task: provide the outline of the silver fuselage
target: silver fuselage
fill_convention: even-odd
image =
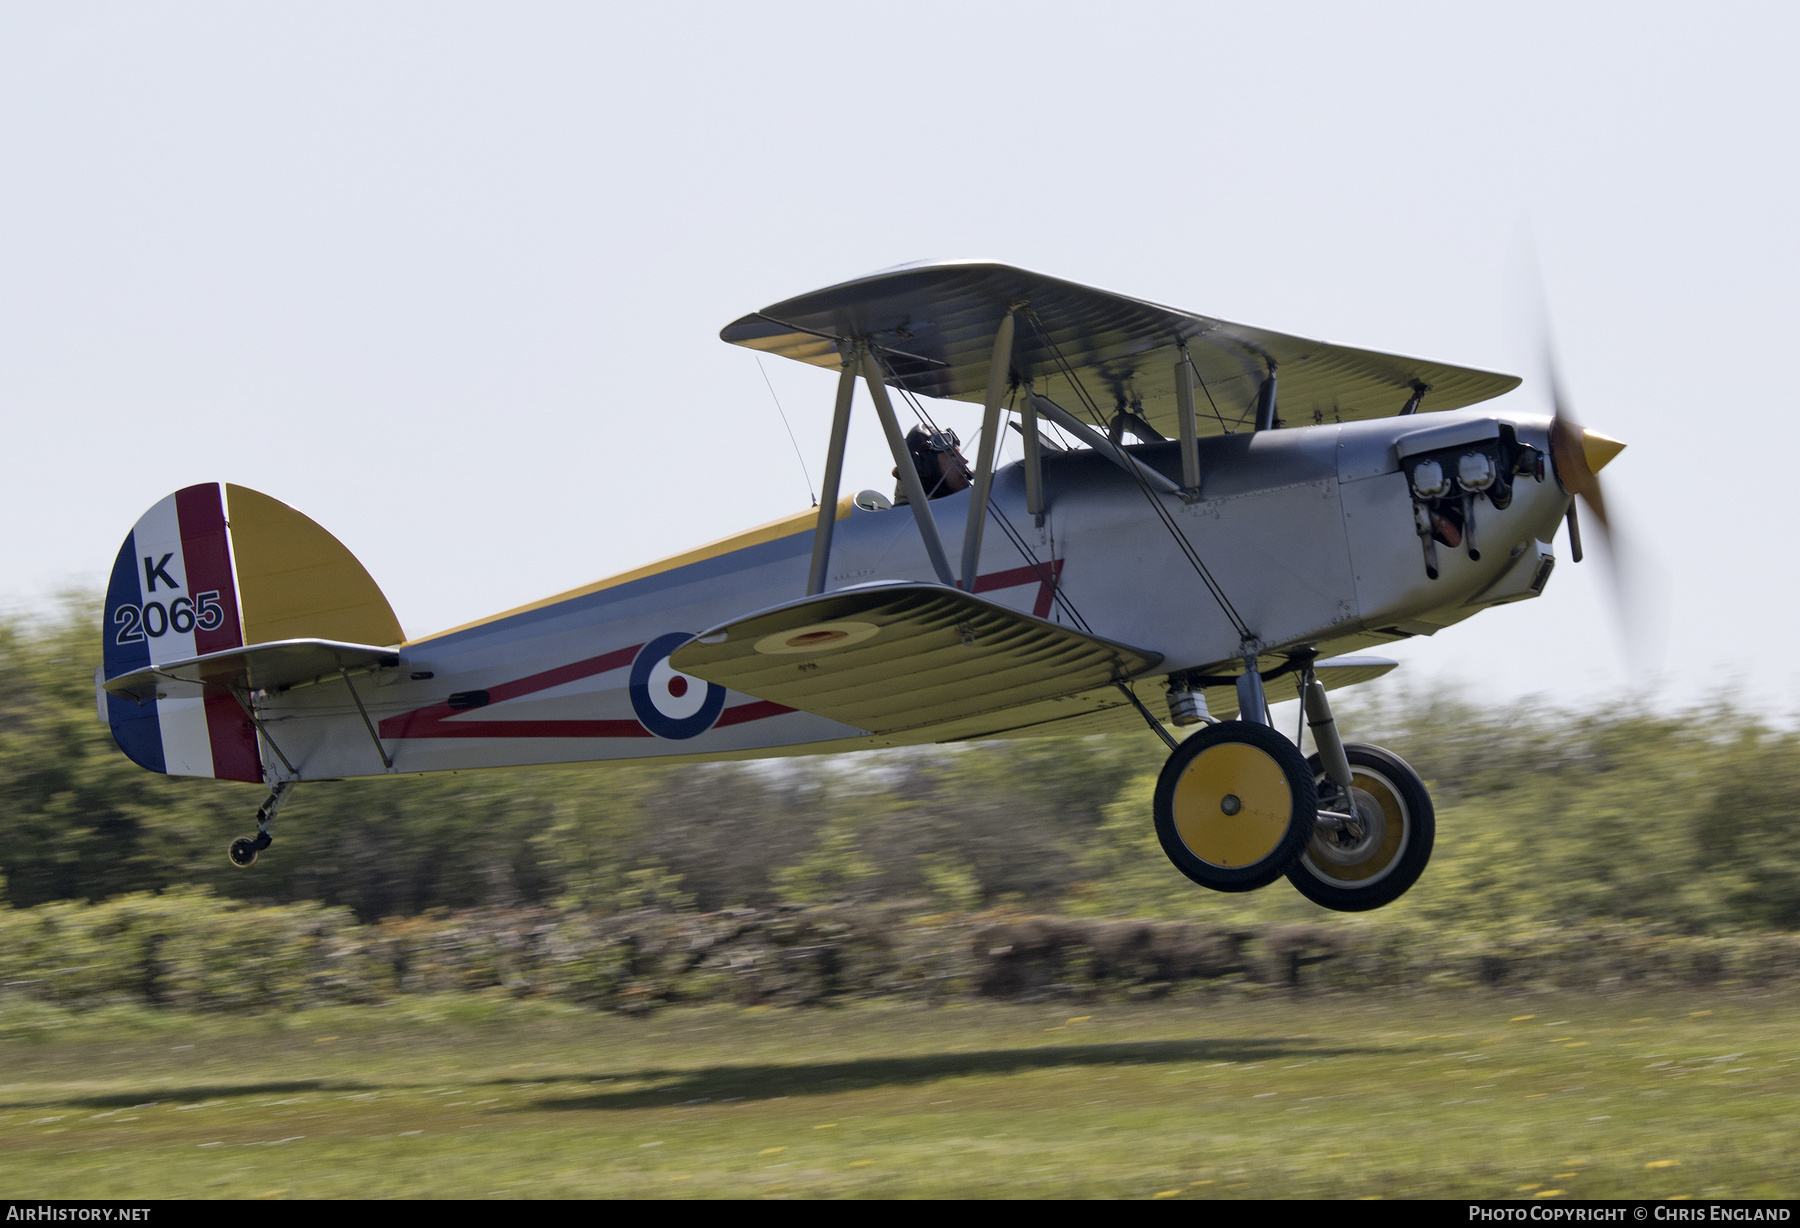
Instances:
[[[1509,424],[1520,442],[1548,453],[1547,418],[1467,410],[1213,437],[1201,442],[1202,496],[1191,502],[1146,491],[1106,457],[1086,450],[1045,454],[1043,516],[1027,513],[1023,467],[1011,464],[995,474],[994,516],[982,538],[979,594],[999,604],[1064,623],[1077,615],[1095,635],[1161,653],[1158,671],[1231,672],[1241,667],[1241,622],[1270,661],[1301,647],[1329,656],[1438,630],[1490,605],[1536,595],[1546,577],[1548,546],[1570,502],[1552,472],[1518,478],[1504,511],[1477,499],[1481,559],[1440,543],[1437,579],[1427,576],[1411,490],[1396,441],[1459,424]],[[385,768],[345,685],[328,681],[261,698],[266,729],[302,779],[656,757],[716,759],[802,754],[1058,730],[1083,731],[1123,702],[1116,693],[1072,697],[1062,708],[882,735],[730,693],[718,723],[692,737],[656,736],[634,714],[631,668],[643,647],[794,600],[805,591],[813,537],[811,524],[798,519],[787,528],[753,533],[625,578],[402,646],[399,665],[357,681],[394,766]],[[837,522],[827,590],[886,580],[935,580],[909,507],[851,511]],[[1148,503],[1160,499],[1237,613],[1231,620]],[[970,504],[967,491],[928,505],[954,555]],[[1175,443],[1134,446],[1131,454],[1173,479],[1180,476]],[[1058,601],[1039,579],[1046,563],[1055,570]],[[289,773],[265,753],[272,779]]]

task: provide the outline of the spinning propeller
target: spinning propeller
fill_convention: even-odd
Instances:
[[[1574,497],[1567,514],[1572,561],[1583,561],[1581,520],[1577,513],[1577,501],[1586,506],[1605,546],[1605,567],[1629,657],[1640,658],[1653,650],[1656,603],[1643,588],[1642,558],[1627,560],[1628,544],[1620,530],[1616,512],[1610,512],[1598,473],[1627,446],[1620,441],[1584,428],[1577,420],[1558,365],[1540,275],[1537,279],[1538,319],[1538,351],[1553,410],[1549,439],[1552,465],[1563,488]]]
[[[1589,507],[1605,542],[1621,613],[1625,608],[1618,543],[1597,473],[1627,446],[1618,440],[1584,429],[1576,419],[1557,361],[1544,278],[1528,223],[1522,230],[1515,275],[1524,275],[1515,284],[1517,320],[1524,325],[1540,359],[1539,372],[1548,386],[1553,412],[1549,441],[1552,465],[1563,489]],[[1577,506],[1572,500],[1567,515],[1572,561],[1582,562],[1583,552]]]
[[[1550,436],[1552,459],[1556,473],[1565,489],[1590,508],[1606,542],[1609,556],[1617,563],[1617,551],[1598,472],[1626,446],[1621,442],[1581,427],[1575,419],[1547,336],[1544,345],[1544,365],[1551,391],[1553,414]],[[1574,505],[1570,505],[1568,516],[1573,561],[1580,562],[1583,557],[1579,524]]]

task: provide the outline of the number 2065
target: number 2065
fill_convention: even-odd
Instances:
[[[146,637],[157,638],[172,630],[178,634],[186,634],[196,629],[208,631],[217,630],[226,619],[217,589],[199,593],[191,600],[185,597],[176,598],[166,605],[155,600],[142,605],[122,604],[114,609],[112,621],[118,628],[114,643],[121,645],[142,642]]]

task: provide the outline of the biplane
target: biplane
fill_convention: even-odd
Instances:
[[[368,776],[626,759],[724,760],[1047,735],[1085,735],[1147,725],[1169,749],[1150,815],[1169,860],[1197,884],[1226,892],[1257,889],[1284,875],[1306,896],[1334,910],[1366,910],[1398,898],[1423,872],[1435,835],[1432,802],[1418,775],[1395,754],[1341,738],[1326,694],[1394,668],[1366,652],[1544,592],[1562,524],[1580,560],[1576,494],[1606,523],[1596,473],[1623,445],[1577,427],[1559,398],[1552,416],[1471,409],[1520,383],[1508,375],[1329,344],[1186,312],[993,262],[907,265],[779,302],[725,326],[722,340],[839,373],[818,508],[457,628],[408,639],[378,586],[348,550],[310,518],[270,497],[230,483],[188,486],[150,508],[123,542],[107,589],[97,703],[122,752],[151,771],[267,784],[255,834],[231,841],[230,861],[248,867],[271,842],[271,823],[297,783]],[[896,493],[843,494],[845,449],[860,383],[893,455]],[[932,419],[927,402],[946,397],[983,406],[972,462]],[[1270,704],[1297,697],[1317,750],[1309,757],[1270,721]]]

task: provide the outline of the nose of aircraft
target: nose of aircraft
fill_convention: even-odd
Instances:
[[[1626,447],[1625,443],[1594,431],[1582,428],[1581,448],[1590,473],[1597,473]]]
[[[1607,518],[1597,471],[1611,461],[1626,446],[1621,442],[1584,428],[1560,411],[1553,420],[1551,430],[1551,459],[1563,487],[1571,494],[1580,496],[1591,505],[1604,526]]]
[[[1550,431],[1551,459],[1563,488],[1586,503],[1593,513],[1608,544],[1612,545],[1612,528],[1597,473],[1626,447],[1625,443],[1579,426],[1567,413],[1560,394]],[[1571,556],[1578,563],[1582,558],[1579,528],[1572,503],[1569,512]],[[1615,584],[1619,578],[1616,565],[1613,570]]]

